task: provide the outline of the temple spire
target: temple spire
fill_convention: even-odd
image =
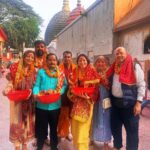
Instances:
[[[77,0],[77,6],[81,6],[81,0]]]
[[[69,0],[63,0],[63,6],[62,10],[66,11],[70,11],[69,2]]]

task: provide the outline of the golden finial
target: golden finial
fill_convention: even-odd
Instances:
[[[69,0],[63,0],[63,8],[61,8],[65,11],[70,11],[69,2]]]
[[[81,0],[77,0],[77,6],[81,6]]]

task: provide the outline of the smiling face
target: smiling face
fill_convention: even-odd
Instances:
[[[83,56],[80,56],[77,63],[78,63],[78,66],[82,69],[86,68],[88,64],[88,63],[87,59]]]
[[[49,55],[47,58],[47,64],[48,68],[52,69],[56,68],[57,64],[57,59],[55,55]]]
[[[25,65],[32,65],[34,62],[35,58],[34,53],[30,52],[26,54],[23,59]]]
[[[108,68],[108,63],[106,61],[105,57],[101,56],[99,56],[96,61],[95,63],[95,67],[97,71],[101,71],[106,70],[107,66]]]
[[[120,47],[115,50],[115,55],[116,61],[120,62],[118,63],[123,63],[127,56],[127,53],[125,49],[126,48]]]

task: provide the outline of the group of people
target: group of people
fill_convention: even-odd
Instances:
[[[140,64],[134,61],[130,55],[129,55],[124,47],[118,47],[115,51],[115,59],[113,64],[111,66],[108,58],[104,56],[98,56],[93,64],[91,64],[89,58],[84,54],[80,54],[77,58],[75,63],[73,63],[72,54],[69,50],[63,53],[63,61],[58,66],[58,59],[55,53],[51,53],[47,54],[44,41],[35,41],[35,52],[29,50],[25,52],[19,62],[11,65],[9,74],[7,78],[9,81],[9,85],[4,92],[5,96],[12,89],[17,90],[32,89],[32,94],[28,101],[17,102],[10,101],[10,141],[14,143],[15,147],[15,150],[20,150],[22,145],[22,150],[27,150],[27,143],[30,139],[37,138],[37,150],[42,150],[44,143],[48,136],[50,137],[50,144],[51,150],[58,150],[58,137],[67,138],[71,131],[73,143],[76,150],[89,150],[89,144],[95,141],[104,142],[103,150],[109,150],[109,144],[113,135],[114,150],[119,150],[122,146],[122,126],[124,125],[127,135],[126,150],[138,150],[139,137],[138,133],[139,121],[139,116],[141,109],[141,103],[145,93],[145,87],[144,74]],[[58,93],[61,95],[57,102],[46,104],[40,103],[38,96],[42,93]],[[74,90],[74,87],[80,87],[85,88],[90,87],[94,87],[94,93],[88,94],[85,92],[79,93]]]

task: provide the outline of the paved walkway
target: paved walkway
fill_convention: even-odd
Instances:
[[[14,150],[13,144],[9,142],[9,137],[8,139],[9,133],[9,100],[5,97],[1,93],[3,89],[6,85],[7,82],[6,79],[2,78],[0,78],[0,150]],[[143,115],[141,116],[140,125],[140,139],[139,150],[149,150],[150,148],[150,112],[150,108],[145,108],[143,111]],[[60,142],[59,146],[59,150],[74,150],[72,143],[66,140],[65,140],[61,142]],[[95,143],[97,144],[90,146],[90,150],[100,150],[102,149],[100,144],[99,143]],[[32,146],[30,142],[28,145],[28,150],[36,150]],[[44,150],[50,150],[50,148],[46,146],[45,145]],[[125,141],[125,133],[124,135],[124,143]],[[124,150],[125,150],[125,148],[121,149]]]

